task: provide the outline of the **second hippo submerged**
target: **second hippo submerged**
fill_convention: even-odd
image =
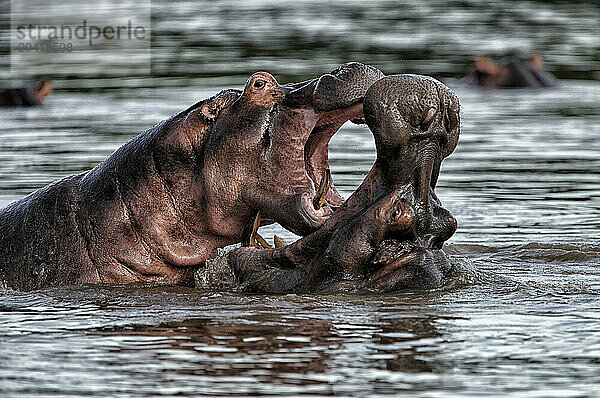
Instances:
[[[443,243],[455,232],[457,225],[455,218],[444,208],[434,192],[438,178],[442,160],[453,152],[457,144],[460,130],[460,108],[458,98],[448,87],[429,77],[413,75],[395,75],[380,79],[369,88],[364,97],[364,113],[367,123],[375,138],[377,158],[371,170],[359,188],[318,230],[288,246],[275,248],[261,248],[265,243],[235,249],[211,261],[196,273],[196,285],[201,288],[274,293],[350,291],[389,292],[406,289],[439,287],[452,268],[442,249]],[[252,245],[258,223],[256,223],[249,244]]]

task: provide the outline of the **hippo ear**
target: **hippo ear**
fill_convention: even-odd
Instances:
[[[205,119],[212,121],[216,120],[216,119],[222,111],[228,107],[239,97],[239,93],[230,91],[228,92],[220,93],[211,100],[210,100],[201,107],[201,112]]]
[[[189,148],[197,146],[205,139],[206,132],[210,130],[212,124],[223,110],[229,106],[240,96],[240,92],[236,90],[225,90],[211,98],[195,104],[181,113],[185,115],[184,120],[165,141],[171,145]]]

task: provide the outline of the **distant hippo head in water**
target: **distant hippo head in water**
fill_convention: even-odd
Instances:
[[[206,288],[227,288],[258,292],[304,292],[349,290],[356,291],[387,292],[405,289],[439,287],[452,268],[442,249],[443,243],[453,235],[457,227],[456,219],[444,208],[434,192],[443,159],[451,154],[457,146],[460,129],[460,109],[458,97],[447,87],[435,79],[416,75],[393,75],[381,79],[371,85],[364,97],[364,110],[366,121],[374,136],[377,152],[377,158],[371,170],[359,188],[327,221],[319,230],[287,246],[275,248],[245,247],[234,250],[210,262],[196,274],[197,285]]]
[[[0,281],[13,288],[26,289],[77,283],[126,283],[140,281],[162,283],[177,283],[190,277],[194,268],[215,255],[217,248],[241,241],[258,212],[262,213],[264,223],[278,222],[286,228],[301,235],[314,232],[343,201],[329,181],[323,184],[328,168],[328,144],[331,137],[347,120],[363,120],[362,100],[367,89],[383,75],[378,69],[358,63],[349,63],[316,79],[282,86],[269,73],[261,72],[251,75],[242,91],[226,90],[194,105],[139,135],[113,153],[109,158],[88,172],[64,178],[0,210]],[[323,201],[315,201],[319,185],[321,190]]]
[[[49,80],[44,80],[37,88],[25,87],[0,89],[0,107],[25,107],[41,105],[46,97],[48,97],[53,91],[53,83]]]
[[[557,85],[555,77],[550,73],[543,70],[543,61],[540,53],[533,53],[529,60],[522,59],[515,57],[510,57],[501,63],[496,63],[486,56],[479,56],[476,60],[476,68],[469,73],[473,83],[485,89],[508,88],[534,88],[553,87]]]

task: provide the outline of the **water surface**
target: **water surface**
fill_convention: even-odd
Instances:
[[[402,7],[391,2],[321,5],[304,2],[251,2],[239,9],[221,2],[154,2],[153,74],[124,79],[83,69],[80,76],[68,76],[52,71],[58,89],[43,108],[0,111],[0,205],[5,205],[56,179],[91,168],[132,136],[200,99],[228,87],[240,88],[251,72],[269,70],[283,83],[315,76],[349,60],[360,60],[392,72],[428,73],[443,79],[459,95],[462,106],[462,133],[457,151],[443,163],[437,194],[459,220],[459,229],[445,249],[453,260],[468,271],[440,290],[375,296],[325,295],[244,295],[204,292],[186,288],[130,286],[61,288],[25,293],[6,290],[0,297],[0,396],[237,396],[260,395],[315,396],[513,396],[568,397],[597,396],[600,386],[600,121],[598,70],[598,7],[592,2],[492,2],[484,7],[475,2],[407,3]],[[483,51],[499,56],[511,50],[543,52],[549,69],[564,79],[557,89],[484,92],[464,85],[457,77],[465,72],[474,55]],[[376,154],[369,129],[347,123],[332,141],[330,154],[333,177],[342,194],[347,198],[367,174]],[[260,232],[269,240],[274,232],[290,241],[295,236],[275,225]]]

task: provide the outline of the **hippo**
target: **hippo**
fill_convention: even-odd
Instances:
[[[36,88],[26,87],[14,88],[0,89],[0,107],[24,107],[37,106],[42,104],[45,98],[51,94],[53,90],[53,86],[51,81],[45,80]]]
[[[317,78],[281,86],[268,72],[257,72],[250,77],[242,90],[228,89],[197,103],[136,136],[91,170],[64,178],[38,190],[0,210],[0,284],[12,289],[27,290],[75,284],[124,284],[131,283],[180,284],[193,283],[193,272],[219,253],[217,249],[242,241],[245,231],[251,230],[258,211],[263,217],[260,226],[276,222],[298,235],[307,235],[317,230],[343,201],[333,184],[328,184],[322,205],[315,206],[315,196],[325,170],[329,169],[328,154],[329,140],[346,121],[364,122],[363,96],[371,85],[385,75],[376,68],[356,62],[346,64]]]
[[[476,60],[476,69],[470,74],[474,84],[486,89],[507,88],[537,88],[552,87],[556,86],[556,80],[552,74],[543,70],[543,61],[541,56],[537,53],[532,53],[530,60],[526,60],[515,57],[510,57],[499,65],[486,56],[479,56]]]
[[[443,244],[457,230],[457,220],[442,205],[435,192],[442,160],[451,154],[457,146],[460,130],[460,104],[456,95],[446,86],[433,78],[417,75],[391,75],[378,80],[366,92],[363,102],[366,123],[374,135],[377,153],[376,161],[362,183],[344,204],[316,231],[286,246],[276,240],[274,249],[255,233],[259,223],[255,222],[246,246],[234,249],[208,262],[194,277],[198,288],[267,293],[360,292],[388,293],[408,289],[438,288],[442,285],[446,277],[456,271],[442,250]]]

